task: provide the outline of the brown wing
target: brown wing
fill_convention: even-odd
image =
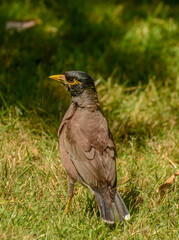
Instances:
[[[72,118],[77,108],[75,104],[73,102],[69,107],[67,111],[64,116],[59,128],[58,133],[59,138],[61,133],[61,132],[64,126],[68,121],[68,120]]]
[[[115,156],[115,148],[114,143],[110,135],[107,123],[100,111],[89,112],[88,110],[82,109],[77,109],[74,115],[66,124],[63,130],[63,135],[64,145],[68,154],[79,174],[85,183],[93,188],[103,188],[107,186],[114,186],[116,181]]]

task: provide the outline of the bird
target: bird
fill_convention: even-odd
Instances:
[[[68,213],[69,207],[74,194],[74,186],[75,182],[79,182],[80,184],[89,188],[95,197],[102,221],[103,221],[109,224],[114,224],[117,222],[122,222],[131,218],[128,210],[116,187],[117,187],[116,156],[116,148],[106,119],[101,112],[99,107],[98,96],[93,78],[88,73],[76,70],[74,71],[67,71],[63,74],[53,75],[50,78],[58,81],[66,87],[71,96],[71,103],[63,118],[58,131],[59,141],[61,160],[67,174],[68,182],[68,200],[65,212]]]

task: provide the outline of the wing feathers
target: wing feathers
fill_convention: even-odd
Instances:
[[[115,157],[115,153],[114,148],[108,147],[107,146],[106,150],[110,157],[113,158]]]
[[[94,146],[93,148],[92,146],[90,151],[85,151],[83,152],[88,159],[90,160],[94,159],[95,155],[95,151]]]
[[[110,134],[107,123],[105,119],[99,111],[91,113],[80,110],[77,109],[73,117],[69,119],[64,130],[65,131],[63,137],[65,147],[73,163],[79,174],[86,184],[93,188],[97,187],[102,188],[108,185],[110,186],[114,186],[116,177],[115,158],[115,146]]]

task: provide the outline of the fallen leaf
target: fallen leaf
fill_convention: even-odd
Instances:
[[[160,191],[163,196],[164,193],[166,188],[170,187],[174,181],[177,175],[178,177],[179,173],[179,172],[177,172],[170,177],[162,184],[160,185],[158,190],[156,191],[159,192]]]

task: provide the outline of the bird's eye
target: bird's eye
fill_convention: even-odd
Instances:
[[[73,86],[74,85],[83,84],[75,78],[69,78],[68,80],[67,78],[68,85]]]
[[[68,81],[69,83],[73,83],[75,80],[75,78],[69,78]]]

